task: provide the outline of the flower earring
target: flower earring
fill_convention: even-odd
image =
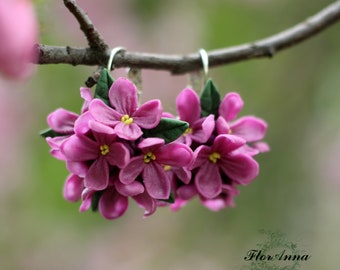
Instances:
[[[84,104],[79,114],[60,108],[50,114],[47,118],[50,129],[41,133],[51,148],[51,154],[56,158],[64,161],[70,173],[65,182],[63,192],[65,199],[72,202],[81,200],[80,211],[91,210],[100,212],[102,216],[108,219],[114,219],[123,215],[128,208],[129,197],[145,210],[144,216],[152,215],[159,206],[169,206],[176,211],[197,195],[203,205],[214,211],[233,205],[233,197],[238,194],[237,185],[248,185],[258,175],[259,167],[253,157],[260,152],[267,150],[266,144],[258,142],[265,136],[267,125],[263,120],[253,117],[245,117],[235,120],[244,103],[237,93],[228,93],[222,101],[218,91],[212,80],[206,80],[208,69],[208,56],[204,49],[200,51],[206,81],[200,96],[192,88],[185,88],[178,96],[176,100],[177,117],[163,110],[160,100],[155,99],[139,105],[137,85],[125,78],[112,79],[110,72],[115,55],[124,48],[116,47],[111,53],[107,69],[102,69],[93,94],[89,88],[81,88],[81,95],[84,99]],[[140,82],[140,73],[135,76]]]

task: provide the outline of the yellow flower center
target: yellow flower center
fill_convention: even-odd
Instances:
[[[105,144],[100,146],[100,151],[103,156],[107,155],[110,151],[110,149],[108,145]]]
[[[149,163],[152,161],[153,161],[157,158],[156,157],[153,153],[149,151],[149,152],[145,154],[143,158],[144,162],[148,164]]]
[[[184,137],[188,135],[188,134],[192,134],[192,130],[193,132],[192,127],[191,129],[190,127],[186,129],[183,134]]]
[[[214,152],[209,155],[209,160],[213,163],[217,163],[217,162],[221,157],[221,156],[218,152]]]
[[[171,166],[169,165],[165,165],[163,166],[165,171],[167,171],[171,170]]]
[[[123,115],[121,118],[121,122],[122,122],[128,125],[132,123],[133,123],[133,118],[128,115]]]

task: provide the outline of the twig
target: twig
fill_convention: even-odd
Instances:
[[[313,36],[329,27],[336,22],[340,20],[340,0],[338,0],[325,8],[313,16],[293,27],[267,38],[250,43],[240,45],[211,51],[208,52],[209,62],[209,67],[211,67],[233,63],[245,60],[266,57],[272,57],[277,53],[282,50],[297,44]],[[200,57],[198,53],[194,53],[182,56],[180,55],[167,55],[147,53],[142,53],[125,51],[117,54],[114,60],[114,66],[118,68],[123,67],[127,67],[147,69],[167,70],[175,74],[181,74],[201,69],[202,65]],[[55,64],[60,63],[76,65],[106,65],[109,58],[110,50],[103,51],[85,48],[58,47],[43,45],[38,45],[40,56],[37,64]]]
[[[85,12],[79,6],[75,0],[64,0],[64,4],[77,20],[80,26],[80,28],[86,37],[90,48],[98,50],[102,52],[105,52],[108,48],[103,39],[95,27],[90,19]]]

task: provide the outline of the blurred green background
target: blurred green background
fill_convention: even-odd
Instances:
[[[49,148],[38,132],[47,127],[46,116],[59,106],[79,113],[82,102],[78,91],[96,67],[75,67],[64,65],[38,66],[35,76],[27,83],[1,82],[6,86],[1,92],[1,106],[0,213],[0,269],[50,269],[164,269],[240,269],[251,265],[243,259],[249,251],[267,240],[258,230],[279,231],[312,257],[306,262],[302,262],[299,269],[338,269],[340,212],[340,120],[340,24],[336,24],[321,34],[270,59],[253,60],[211,69],[209,74],[223,94],[229,91],[239,91],[245,103],[242,115],[253,114],[266,120],[269,125],[266,141],[271,145],[271,151],[256,157],[261,169],[259,177],[247,187],[241,187],[235,207],[215,213],[203,208],[196,199],[175,214],[166,208],[159,208],[153,216],[143,220],[143,211],[131,201],[129,209],[123,217],[109,222],[94,212],[78,213],[79,203],[71,204],[62,199],[62,186],[68,173],[63,162],[49,156]],[[317,0],[201,0],[194,1],[120,0],[78,0],[79,4],[85,9],[110,47],[123,46],[132,51],[168,53],[191,53],[202,47],[208,50],[249,42],[266,37],[296,24],[333,1]],[[67,12],[61,1],[35,1],[41,29],[41,43],[55,45],[86,46],[86,41],[73,17]],[[160,98],[165,110],[175,113],[175,97],[187,84],[188,76],[176,76],[160,71],[143,71],[143,99]],[[125,70],[115,70],[113,76],[126,76]]]

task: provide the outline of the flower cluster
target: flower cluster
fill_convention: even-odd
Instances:
[[[72,202],[81,200],[80,211],[97,210],[107,219],[114,219],[123,215],[127,209],[130,197],[145,210],[145,216],[153,214],[159,206],[170,205],[172,210],[177,210],[194,197],[198,197],[201,203],[208,208],[215,211],[233,205],[233,198],[238,194],[237,185],[248,185],[259,173],[258,163],[252,157],[257,154],[268,150],[267,144],[261,141],[265,135],[267,126],[263,120],[252,116],[248,116],[235,120],[243,105],[243,101],[237,93],[228,93],[221,102],[219,94],[212,81],[208,81],[200,97],[192,89],[186,88],[178,96],[176,102],[178,118],[163,111],[160,100],[151,100],[139,106],[138,102],[137,89],[133,83],[121,77],[114,81],[105,68],[102,72],[93,95],[90,89],[81,87],[81,95],[85,100],[80,115],[63,109],[57,109],[48,116],[47,121],[50,128],[42,133],[51,148],[51,154],[56,158],[64,161],[70,173],[64,185],[63,194],[65,199]]]

